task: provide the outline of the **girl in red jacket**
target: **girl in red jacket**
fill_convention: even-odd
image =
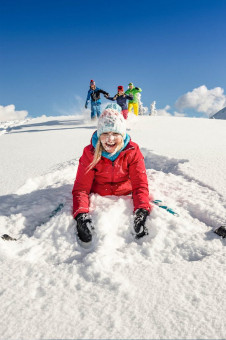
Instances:
[[[110,195],[114,195],[118,196],[132,194],[135,215],[134,222],[134,229],[136,234],[136,238],[141,238],[149,233],[145,225],[145,221],[151,210],[147,178],[144,160],[143,156],[137,144],[131,141],[130,137],[126,132],[125,121],[121,113],[121,108],[116,104],[110,104],[105,109],[99,118],[97,130],[93,135],[91,140],[91,144],[85,147],[81,158],[80,159],[76,177],[72,193],[73,195],[73,216],[77,223],[77,236],[83,242],[92,242],[92,231],[94,228],[91,223],[91,219],[87,214],[89,211],[89,193],[96,193],[102,196]]]

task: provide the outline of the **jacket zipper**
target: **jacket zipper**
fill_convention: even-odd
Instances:
[[[112,172],[111,185],[111,191],[113,195],[113,185],[114,171],[114,161],[112,161]]]

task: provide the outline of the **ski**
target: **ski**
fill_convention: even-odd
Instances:
[[[48,217],[48,220],[46,221],[41,222],[38,226],[35,227],[37,228],[50,221],[50,219],[56,215],[57,213],[61,211],[64,206],[63,202],[62,204],[61,202],[50,214]],[[3,240],[8,241],[16,241],[19,239],[14,238],[11,236],[7,234],[3,234],[1,237]]]
[[[50,219],[56,215],[59,211],[61,211],[64,206],[64,203],[60,203],[56,208],[56,209],[53,210],[49,216],[49,220]],[[45,222],[41,224],[47,223]]]
[[[153,203],[159,207],[160,208],[165,209],[165,210],[173,215],[178,217],[179,215],[179,214],[175,212],[172,208],[170,208],[166,205],[164,204],[162,200],[155,200],[151,202]]]
[[[12,237],[11,236],[7,234],[4,234],[0,237],[4,240],[9,241],[17,241],[17,239]]]

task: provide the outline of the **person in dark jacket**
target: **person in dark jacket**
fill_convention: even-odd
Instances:
[[[90,88],[88,92],[86,101],[85,106],[86,109],[91,98],[91,119],[96,119],[96,116],[99,117],[101,113],[101,102],[100,95],[101,93],[105,95],[106,96],[110,95],[105,91],[96,87],[95,82],[96,81],[92,80],[90,82]]]
[[[133,95],[131,94],[128,95],[124,93],[124,89],[123,86],[118,86],[118,92],[114,97],[110,97],[105,95],[106,98],[110,100],[115,101],[116,99],[117,104],[121,107],[122,111],[122,113],[125,119],[127,119],[128,115],[128,111],[127,100],[133,100]]]
[[[76,232],[80,241],[87,243],[92,242],[92,232],[94,228],[91,219],[88,215],[89,209],[89,197],[90,193],[95,193],[102,196],[111,195],[119,196],[132,194],[134,209],[134,231],[137,239],[138,239],[148,234],[148,230],[145,224],[147,218],[152,209],[150,202],[154,199],[149,194],[148,184],[144,160],[144,158],[137,144],[131,141],[130,137],[126,132],[125,120],[121,112],[121,108],[116,104],[110,104],[105,109],[99,118],[97,130],[93,135],[91,140],[91,144],[85,147],[81,159],[80,157],[77,173],[72,192],[73,196],[73,218],[77,221]]]

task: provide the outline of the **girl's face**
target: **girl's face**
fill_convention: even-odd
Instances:
[[[109,153],[113,153],[116,149],[118,145],[122,142],[122,137],[120,134],[113,132],[108,132],[101,134],[100,139],[102,145],[105,151],[106,151]]]
[[[120,95],[123,95],[124,92],[122,91],[118,91],[119,96]]]

